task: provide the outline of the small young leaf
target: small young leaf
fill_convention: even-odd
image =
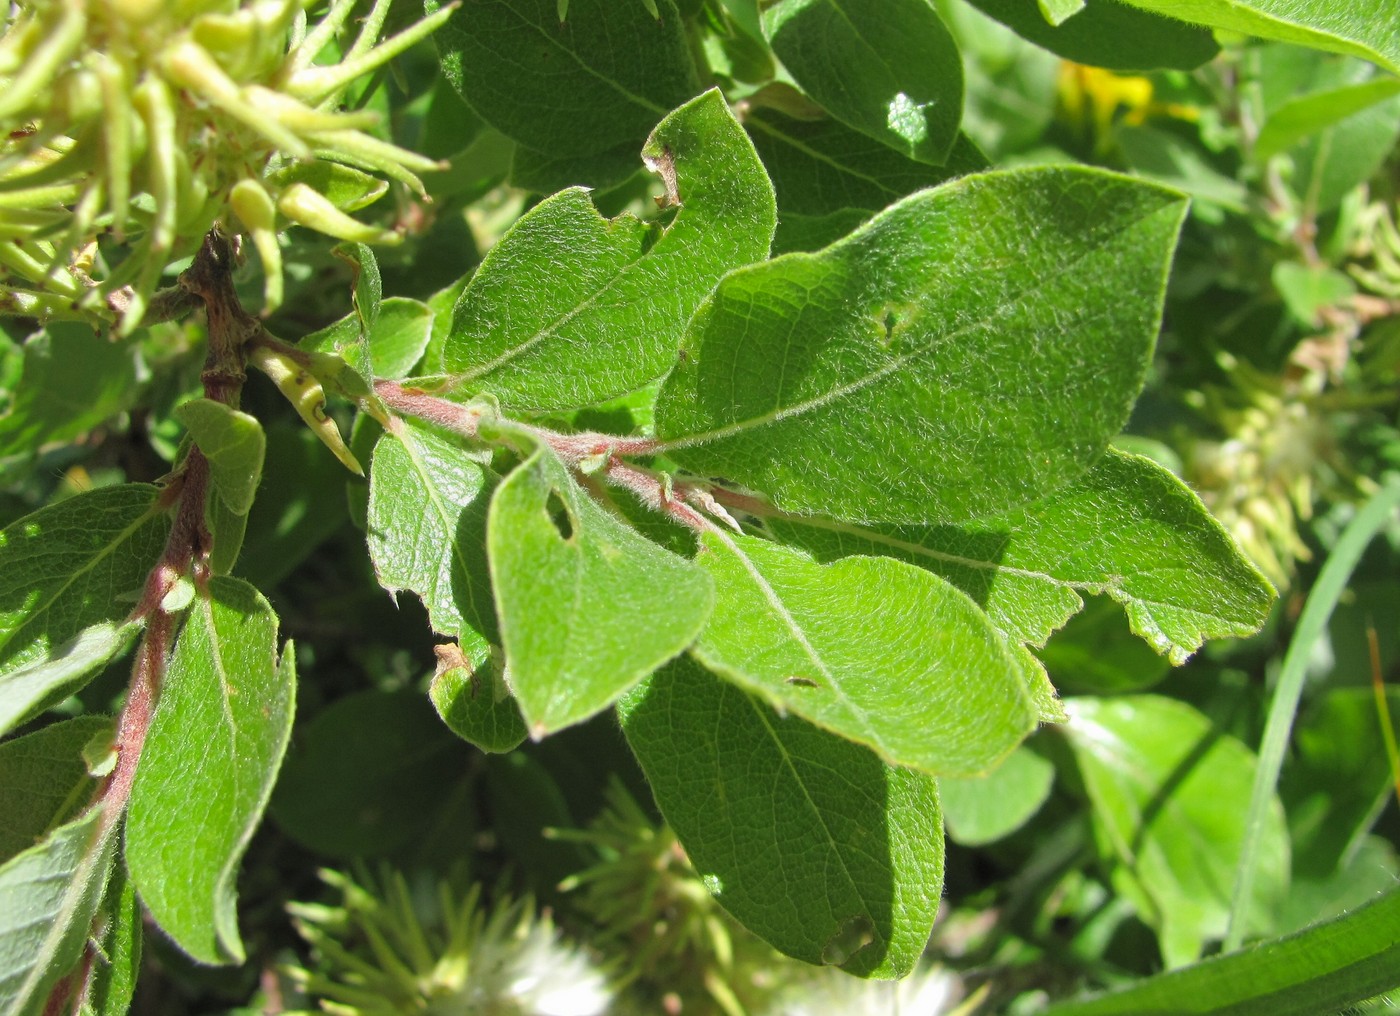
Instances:
[[[113,853],[116,823],[106,821],[101,808],[91,808],[86,814],[53,830],[44,840],[0,865],[0,1002],[0,1012],[8,1016],[41,1012],[48,992],[79,960],[101,900]]]
[[[0,743],[0,814],[6,817],[0,827],[0,863],[39,843],[52,828],[71,819],[76,809],[87,803],[95,783],[83,758],[83,749],[93,737],[112,728],[112,721],[106,717],[79,717],[48,726],[19,738]]]
[[[1064,727],[1093,807],[1092,816],[1101,854],[1112,867],[1114,887],[1134,904],[1140,918],[1157,930],[1165,962],[1173,967],[1197,958],[1206,941],[1224,936],[1230,910],[1230,892],[1239,858],[1256,762],[1254,754],[1187,703],[1156,696],[1142,695],[1108,699],[1076,698],[1065,702],[1071,721]],[[1259,844],[1260,867],[1253,913],[1268,915],[1286,888],[1288,876],[1288,839],[1281,806],[1274,797]]]
[[[815,255],[793,254],[729,274],[691,320],[680,362],[663,386],[657,405],[657,432],[668,455],[693,472],[728,479],[769,495],[784,509],[866,521],[946,522],[984,515],[1042,496],[1083,473],[1120,429],[1143,381],[1158,329],[1163,287],[1186,201],[1180,194],[1111,174],[1079,167],[1047,167],[970,176],[903,200],[846,239]]]
[[[324,196],[341,211],[352,213],[370,205],[386,193],[388,186],[385,181],[346,165],[322,159],[308,161],[298,161],[269,173],[268,181],[281,189],[295,183],[303,183]]]
[[[1119,70],[1194,69],[1214,57],[1220,51],[1209,29],[1137,9],[1115,0],[1088,0],[1074,16],[1055,24],[1043,14],[1042,0],[968,0],[975,7],[1011,28],[1020,36],[1073,62]]]
[[[465,391],[488,391],[515,409],[569,408],[598,402],[639,388],[663,374],[672,363],[687,319],[726,271],[767,257],[776,217],[773,192],[753,147],[718,92],[712,90],[673,112],[656,127],[641,154],[680,207],[673,221],[662,229],[625,214],[609,222],[598,215],[584,189],[570,189],[545,200],[524,216],[488,254],[455,308],[451,333],[444,348],[444,364]]]
[[[851,127],[916,160],[943,165],[957,136],[963,101],[962,61],[956,44],[929,0],[887,0],[875,6],[849,0],[780,0],[763,11],[763,29],[774,51],[801,87],[833,115]]]
[[[332,250],[335,255],[350,265],[352,272],[352,297],[353,311],[359,323],[358,335],[338,346],[336,350],[353,368],[367,387],[373,387],[374,369],[369,344],[369,337],[379,316],[383,299],[381,274],[372,249],[364,243],[341,243]]]
[[[289,644],[277,661],[277,619],[267,601],[247,582],[215,576],[197,597],[176,644],[131,793],[126,832],[126,858],[131,877],[156,922],[187,954],[204,963],[242,962],[244,954],[235,912],[235,881],[238,864],[267,803],[290,734],[295,688],[294,658]]]
[[[406,377],[421,359],[432,337],[434,321],[434,311],[423,302],[402,297],[388,297],[381,302],[378,316],[369,331],[367,343],[374,377],[396,379]],[[310,351],[333,353],[359,341],[361,323],[358,313],[352,312],[338,321],[301,339],[298,348]]]
[[[211,481],[215,491],[232,513],[244,515],[251,509],[261,477],[266,441],[261,425],[256,417],[206,398],[196,398],[175,408],[174,415],[188,430],[209,463]]]
[[[501,483],[492,499],[486,528],[489,563],[506,657],[506,679],[535,738],[591,717],[694,640],[710,612],[712,593],[710,579],[692,563],[666,551],[637,533],[582,491],[553,452],[541,444]]]
[[[650,16],[642,4],[609,0],[573,0],[567,20],[560,25],[555,0],[493,0],[462,4],[434,37],[444,73],[478,115],[508,136],[537,151],[566,156],[586,156],[640,141],[663,114],[694,96],[700,90],[682,20],[672,0],[659,0],[660,21]],[[430,10],[443,6],[438,0],[428,0]]]
[[[1178,665],[1209,638],[1243,637],[1262,626],[1273,598],[1272,589],[1183,482],[1148,459],[1110,450],[1083,478],[1027,506],[960,526],[880,526],[865,528],[819,520],[773,520],[772,532],[826,560],[850,554],[884,554],[928,568],[949,580],[979,603],[1007,638],[1039,646],[1083,605],[1080,593],[1105,593],[1124,606],[1134,631]]]
[[[444,723],[457,735],[486,753],[506,753],[520,745],[528,737],[525,723],[499,672],[497,662],[489,658],[477,663],[469,660],[457,646],[437,646],[438,666],[429,690],[429,696]]]
[[[422,598],[435,632],[460,640],[471,651],[482,650],[495,633],[495,621],[485,559],[487,504],[497,476],[486,468],[484,456],[414,420],[402,420],[378,439],[372,460],[367,536],[369,549],[380,584],[392,592],[408,588]]]
[[[683,656],[651,677],[618,704],[624,732],[644,770],[662,812],[708,887],[739,921],[783,952],[811,963],[834,964],[860,976],[890,978],[907,975],[925,947],[938,906],[943,874],[943,842],[935,782],[931,778],[884,764],[869,751],[793,717],[782,715]]]
[[[709,668],[780,708],[797,714],[834,733],[872,748],[885,761],[935,774],[974,775],[990,769],[1030,732],[1038,719],[1015,657],[985,616],[965,594],[930,573],[887,558],[849,557],[825,566],[792,549],[752,537],[713,533],[705,535],[697,561],[714,577],[717,593],[714,611],[692,652]]]

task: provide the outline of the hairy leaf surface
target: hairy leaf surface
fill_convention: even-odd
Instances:
[[[872,748],[884,761],[937,774],[972,775],[989,769],[1033,729],[1037,716],[1015,657],[983,613],[963,593],[930,573],[888,558],[850,557],[822,566],[800,552],[752,537],[713,533],[705,536],[697,561],[715,578],[716,607],[693,652],[712,670],[762,697],[778,709],[793,712],[828,730]]]
[[[290,735],[294,701],[294,660],[290,645],[277,660],[277,617],[261,594],[242,580],[216,576],[198,593],[177,642],[132,788],[126,831],[126,860],[132,879],[156,922],[187,954],[204,963],[241,963],[245,954],[238,930],[235,903],[236,869],[265,808]]]
[[[415,420],[402,420],[378,439],[372,461],[367,540],[379,581],[390,592],[408,588],[422,598],[435,631],[476,646],[494,634],[495,625],[485,560],[485,535],[488,498],[497,478],[484,465],[483,455]]]
[[[784,716],[742,690],[716,678],[684,656],[657,673],[623,699],[619,708],[625,735],[641,763],[662,812],[709,888],[740,922],[784,952],[811,963],[835,964],[858,975],[888,978],[908,974],[924,949],[938,905],[943,876],[943,841],[935,782],[931,778],[882,763],[873,753],[792,716]]]
[[[772,520],[774,533],[811,551],[821,561],[856,554],[886,554],[935,571],[972,597],[1008,638],[1040,646],[1082,606],[1082,594],[1106,593],[1124,606],[1134,631],[1177,665],[1209,638],[1242,637],[1259,629],[1273,599],[1272,589],[1188,488],[1162,467],[1144,458],[1110,450],[1082,479],[1022,508],[959,526],[858,526],[821,520]]]
[[[506,677],[533,737],[538,737],[594,715],[694,640],[710,611],[712,596],[710,579],[693,564],[650,542],[584,493],[552,451],[541,445],[501,483],[491,501],[487,532],[489,561],[506,658]]]
[[[56,828],[40,842],[0,865],[0,1012],[8,1016],[28,1016],[42,1012],[48,992],[79,960],[103,892],[113,853],[115,823],[104,823],[101,808],[93,808],[82,816]]]
[[[610,221],[599,216],[584,188],[569,189],[543,201],[519,220],[489,253],[456,306],[442,358],[459,391],[488,391],[514,409],[568,408],[598,402],[635,389],[662,375],[673,362],[686,321],[725,271],[766,258],[775,225],[774,195],[757,155],[718,91],[709,91],[664,119],[652,134],[642,154],[680,203],[675,218],[663,228],[624,214]]]
[[[73,818],[76,809],[87,803],[95,784],[83,756],[83,750],[93,738],[112,729],[112,720],[101,716],[85,716],[55,723],[29,734],[0,743],[0,814],[6,817],[0,827],[0,863],[41,841],[49,830]]]
[[[952,522],[994,512],[1041,496],[1082,474],[1121,428],[1139,389],[1155,342],[1165,278],[1186,200],[1175,192],[1096,170],[1052,167],[973,175],[901,201],[847,238],[816,254],[792,254],[729,274],[691,320],[679,363],[660,391],[656,430],[667,453],[683,466],[769,494],[780,508],[859,521]]]

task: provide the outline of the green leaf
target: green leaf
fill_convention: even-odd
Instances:
[[[87,995],[78,1011],[79,1016],[127,1016],[141,964],[142,941],[141,930],[143,917],[134,886],[118,866],[113,872],[94,929],[97,956]]]
[[[981,846],[1001,839],[1024,825],[1038,811],[1050,794],[1054,778],[1053,763],[1022,746],[1011,753],[1001,765],[985,776],[972,778],[944,777],[939,778],[939,796],[949,836],[954,842],[966,846]]]
[[[268,173],[268,181],[280,189],[295,183],[305,184],[324,196],[340,210],[350,213],[360,210],[375,202],[387,192],[388,184],[384,180],[343,164],[322,159],[296,162]]]
[[[1176,133],[1147,126],[1118,124],[1113,132],[1125,159],[1136,174],[1189,194],[1197,203],[1197,214],[1202,214],[1201,203],[1207,203],[1243,215],[1248,213],[1250,196],[1248,188],[1237,179],[1216,169],[1207,158],[1199,144]]]
[[[1117,891],[1131,901],[1142,919],[1158,931],[1163,957],[1170,967],[1197,959],[1205,943],[1224,936],[1230,912],[1230,891],[1244,839],[1245,821],[1256,764],[1255,755],[1188,704],[1159,696],[1141,695],[1107,699],[1079,698],[1064,702],[1071,721],[1064,727],[1091,802],[1095,834]],[[1260,875],[1255,887],[1256,914],[1267,914],[1287,887],[1288,842],[1281,805],[1272,799],[1259,843]]]
[[[1298,721],[1279,788],[1290,823],[1294,873],[1316,878],[1330,874],[1350,855],[1383,810],[1386,799],[1394,794],[1394,784],[1386,756],[1376,698],[1371,689],[1337,687],[1319,698]],[[1392,724],[1400,727],[1400,688],[1389,686],[1387,698]]]
[[[471,107],[487,122],[529,148],[561,156],[586,156],[641,141],[659,118],[700,91],[682,21],[672,0],[658,0],[659,22],[639,3],[618,3],[613,0],[572,0],[568,19],[561,25],[555,0],[480,0],[460,6],[433,38],[440,55],[443,71]],[[430,12],[442,4],[429,0]]]
[[[963,101],[962,64],[954,39],[928,0],[889,0],[874,6],[849,0],[780,0],[763,11],[763,28],[772,48],[804,91],[845,124],[918,161],[941,165],[947,158],[957,136]]]
[[[692,319],[677,367],[665,382],[657,403],[657,433],[667,454],[694,473],[723,477],[771,496],[780,508],[862,521],[950,522],[987,514],[1041,496],[1082,474],[1120,429],[1140,388],[1157,333],[1164,281],[1186,202],[1180,194],[1100,171],[1057,166],[970,176],[903,200],[844,240],[815,255],[792,254],[729,274]]]
[[[260,482],[266,447],[265,435],[257,418],[206,398],[196,398],[175,408],[174,415],[187,429],[209,462],[211,482],[217,494],[233,514],[246,515],[251,508]]]
[[[456,646],[437,646],[438,666],[429,690],[429,696],[444,723],[457,735],[486,753],[506,753],[520,745],[527,738],[527,730],[519,709],[504,682],[497,661],[489,657],[479,662],[467,659]]]
[[[352,298],[353,312],[359,324],[358,334],[352,340],[338,344],[336,351],[350,364],[367,388],[372,388],[374,369],[369,343],[369,337],[379,316],[383,299],[381,274],[372,249],[363,243],[346,242],[335,246],[331,252],[350,266],[352,273]]]
[[[451,335],[444,348],[444,364],[464,391],[488,391],[513,408],[568,408],[598,402],[635,389],[664,374],[673,362],[687,320],[727,270],[766,258],[776,222],[772,190],[754,149],[717,91],[710,91],[677,110],[657,125],[642,154],[681,203],[675,218],[664,229],[624,214],[610,221],[599,216],[584,189],[570,189],[543,201],[521,219],[488,254],[455,307]]]
[[[694,640],[710,611],[713,590],[707,576],[694,565],[645,539],[582,491],[553,452],[541,444],[499,485],[492,499],[487,524],[488,555],[506,661],[506,679],[534,738],[591,717]]]
[[[1209,638],[1243,637],[1264,624],[1274,592],[1187,486],[1153,461],[1112,449],[1079,481],[1020,509],[960,526],[881,526],[866,528],[820,520],[773,520],[770,524],[779,538],[802,545],[823,561],[850,554],[886,554],[937,572],[973,598],[1009,639],[1041,646],[1082,604],[1081,593],[1106,594],[1124,606],[1133,631],[1178,665]]]
[[[116,823],[107,821],[101,808],[93,808],[81,817],[54,829],[44,840],[0,865],[0,1012],[8,1016],[32,1016],[42,1011],[49,991],[78,962],[100,902],[112,858]]]
[[[421,838],[440,806],[449,774],[466,772],[468,749],[445,728],[419,691],[364,690],[342,697],[320,712],[299,734],[284,766],[272,802],[272,814],[281,830],[302,846],[329,857],[344,859],[385,854]]]
[[[204,963],[241,963],[245,954],[238,931],[235,904],[236,869],[267,803],[290,734],[295,694],[294,656],[289,645],[277,660],[277,617],[255,588],[237,579],[215,576],[197,596],[177,641],[131,791],[125,849],[128,870],[146,906],[160,926],[187,954]]]
[[[13,667],[6,665],[0,669],[0,733],[5,733],[81,688],[106,664],[124,652],[141,626],[137,621],[121,624],[100,622],[85,629],[47,656]]]
[[[778,246],[782,251],[816,249],[810,245],[795,246],[788,236],[815,217],[847,212],[838,231],[832,232],[827,242],[835,240],[891,203],[919,189],[929,187],[961,175],[987,168],[986,159],[964,135],[959,135],[944,166],[935,167],[908,158],[833,119],[799,120],[772,109],[758,108],[745,117],[744,124],[773,183],[779,207]],[[853,221],[848,213],[861,213]]]
[[[571,187],[583,187],[596,191],[605,191],[618,186],[641,171],[638,162],[636,141],[627,141],[612,149],[584,156],[566,155],[538,151],[523,145],[515,145],[510,159],[509,180],[512,187],[547,195]]]
[[[119,621],[132,611],[145,577],[162,552],[169,522],[157,502],[159,489],[145,484],[128,484],[88,491],[44,508],[17,521],[0,532],[0,678],[23,665],[45,660],[61,645],[95,624]]]
[[[414,420],[400,420],[377,441],[371,466],[367,540],[379,583],[391,592],[408,588],[422,598],[435,632],[461,640],[469,652],[485,648],[485,640],[494,637],[496,629],[485,557],[488,498],[497,479],[486,467],[487,453],[465,448],[459,439],[449,438]]]
[[[1341,917],[1283,938],[1260,942],[1236,952],[1210,958],[1192,966],[1140,981],[1095,999],[1063,1003],[1049,1008],[1045,1016],[1142,1016],[1149,1013],[1208,1014],[1215,1016],[1309,1016],[1340,1011],[1394,988],[1400,963],[1400,892],[1393,891]]]
[[[1359,112],[1400,94],[1400,80],[1390,77],[1379,77],[1374,79],[1302,96],[1284,104],[1274,112],[1260,129],[1252,154],[1257,160],[1265,160]]]
[[[1038,718],[1014,656],[982,612],[965,594],[928,572],[888,558],[850,557],[822,566],[798,551],[752,537],[707,533],[697,560],[713,577],[717,592],[714,611],[692,653],[715,672],[759,695],[781,711],[789,711],[843,737],[871,747],[884,761],[936,774],[971,775],[989,770],[1032,730]]]
[[[369,330],[367,339],[373,377],[396,379],[406,377],[419,362],[430,342],[434,326],[434,312],[428,305],[416,300],[392,296],[381,300],[378,316]],[[352,312],[329,326],[303,338],[297,347],[309,351],[334,353],[359,341],[361,322],[358,313]]]
[[[0,460],[34,454],[42,444],[73,440],[131,405],[140,391],[140,381],[145,369],[136,346],[132,341],[112,341],[81,324],[53,323],[29,338],[23,345],[23,368],[7,413],[0,417]]]
[[[1045,20],[1054,26],[1059,26],[1068,19],[1083,10],[1085,6],[1085,0],[1038,0],[1038,6]]]
[[[1182,21],[1130,7],[1116,0],[1087,0],[1082,10],[1060,23],[1046,17],[1038,0],[970,0],[973,6],[1013,29],[1018,35],[1076,63],[1121,70],[1176,69],[1189,71],[1213,58],[1220,50],[1209,30],[1186,22],[1195,19],[1184,16]]]
[[[1310,137],[1290,152],[1296,171],[1291,186],[1316,212],[1327,212],[1337,207],[1350,192],[1370,179],[1380,170],[1400,134],[1400,96],[1394,96],[1371,105],[1341,120],[1318,135]]]
[[[6,861],[41,841],[51,829],[73,818],[76,810],[88,802],[95,785],[83,756],[83,748],[96,736],[113,728],[108,717],[79,717],[50,725],[32,733],[0,744],[0,813],[6,817],[0,828],[0,862]]]
[[[1124,0],[1133,6],[1212,28],[1359,56],[1400,74],[1400,0],[1371,0],[1365,3],[1330,0]]]
[[[870,751],[831,735],[795,717],[781,715],[736,687],[716,679],[688,658],[680,658],[624,698],[619,707],[625,735],[641,763],[662,812],[712,893],[740,922],[785,953],[807,962],[839,965],[853,974],[885,978],[905,976],[914,966],[926,944],[938,906],[943,877],[943,843],[935,782],[931,778],[884,764]]]
[[[1351,299],[1356,294],[1356,286],[1349,275],[1322,265],[1309,265],[1296,261],[1278,261],[1273,265],[1272,282],[1294,319],[1304,327],[1313,328],[1322,326],[1320,312],[1326,308],[1335,307]]]

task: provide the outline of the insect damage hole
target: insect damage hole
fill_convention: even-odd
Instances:
[[[545,504],[545,513],[563,541],[568,541],[572,538],[574,531],[573,520],[563,499],[556,490],[552,490]]]

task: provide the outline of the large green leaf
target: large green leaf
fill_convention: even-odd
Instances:
[[[1211,32],[1199,26],[1130,7],[1117,0],[1087,0],[1082,10],[1057,25],[1049,24],[1036,0],[969,0],[976,7],[1016,31],[1020,36],[1077,63],[1122,70],[1175,69],[1190,70],[1204,63],[1220,52]]]
[[[1400,73],[1400,0],[1228,0],[1124,0],[1133,6],[1201,25],[1362,57]]]
[[[1157,930],[1166,964],[1176,966],[1198,958],[1205,943],[1224,936],[1231,908],[1230,893],[1243,842],[1256,759],[1238,740],[1214,727],[1206,717],[1184,702],[1157,696],[1139,695],[1109,699],[1077,698],[1064,702],[1070,718],[1065,730],[1091,803],[1095,833],[1116,889],[1133,904],[1142,919]],[[1289,845],[1281,806],[1274,797],[1257,848],[1259,867],[1253,914],[1268,915],[1287,886],[1289,867]]]
[[[901,201],[848,238],[815,255],[793,254],[729,274],[692,319],[678,365],[662,388],[657,405],[657,432],[668,454],[695,473],[726,478],[771,496],[779,508],[861,521],[950,522],[986,514],[1034,499],[1083,474],[1121,427],[1143,381],[1157,333],[1163,287],[1186,199],[1174,192],[1093,169],[1054,167],[973,175]]]
[[[42,1011],[50,988],[78,962],[100,903],[113,852],[115,823],[109,822],[99,806],[80,817],[54,829],[42,841],[0,865],[0,1013],[4,1016],[35,1016]]]
[[[1400,977],[1400,892],[1392,891],[1346,915],[1280,939],[1260,942],[1233,953],[1212,957],[1198,964],[1134,983],[1096,999],[1063,1003],[1046,1010],[1046,1016],[1205,1016],[1308,1016],[1338,1012],[1396,987]]]
[[[779,0],[763,12],[763,29],[774,51],[805,92],[847,125],[914,159],[941,166],[956,140],[962,109],[962,62],[955,42],[929,0],[887,0],[877,5],[845,0]]]
[[[533,736],[538,737],[592,716],[692,642],[710,613],[712,594],[710,580],[698,567],[647,540],[585,494],[552,451],[540,445],[497,487],[488,515],[487,540],[491,576],[506,656],[506,677]]]
[[[144,903],[162,929],[193,958],[206,963],[242,962],[244,951],[237,927],[235,885],[238,864],[266,806],[290,734],[294,702],[294,660],[290,644],[277,661],[277,617],[261,594],[242,580],[216,576],[198,593],[177,642],[142,754],[130,797],[125,851],[128,868]]]
[[[774,520],[770,527],[785,541],[798,543],[825,561],[852,554],[886,554],[928,568],[952,582],[980,604],[1007,638],[1039,646],[1082,605],[1082,593],[1105,593],[1124,606],[1133,630],[1178,665],[1208,638],[1247,636],[1262,625],[1273,597],[1271,589],[1191,491],[1168,471],[1147,459],[1111,450],[1080,480],[1020,509],[959,526],[858,526],[821,520]]]
[[[699,88],[683,26],[673,0],[658,0],[659,21],[651,16],[643,3],[617,3],[612,0],[571,0],[567,19],[561,25],[556,0],[475,0],[461,5],[434,37],[444,72],[472,108],[486,121],[505,134],[537,151],[566,156],[584,156],[613,149],[627,142],[639,143],[666,112],[694,96]],[[428,0],[430,10],[441,6],[437,0]]]
[[[835,964],[862,976],[898,977],[910,972],[924,948],[938,907],[943,873],[943,839],[935,784],[931,778],[884,764],[870,751],[778,712],[682,657],[652,677],[619,704],[625,735],[641,763],[662,812],[708,887],[736,918],[779,949],[807,962]]]
[[[711,91],[676,110],[656,127],[642,154],[681,203],[675,218],[664,229],[625,213],[612,221],[601,218],[583,188],[569,189],[547,199],[518,221],[485,258],[455,308],[442,360],[460,389],[489,392],[514,409],[568,408],[601,401],[637,388],[662,375],[673,362],[686,321],[726,271],[767,257],[775,223],[774,194],[754,149],[717,91]]]
[[[973,775],[990,769],[1030,732],[1038,719],[1016,659],[986,617],[966,595],[934,575],[890,558],[850,557],[822,566],[798,551],[753,537],[711,533],[704,537],[698,562],[715,578],[716,607],[693,652],[712,670],[762,697],[778,709],[793,712],[836,734],[871,747],[884,761],[936,774]]]
[[[69,820],[91,796],[94,785],[82,752],[92,738],[112,730],[112,720],[98,716],[77,718],[53,724],[19,738],[0,743],[0,814],[6,817],[0,827],[0,862],[6,861],[40,841],[49,830]]]
[[[371,468],[367,540],[380,583],[391,592],[407,588],[422,597],[435,631],[479,647],[494,634],[495,625],[485,560],[486,506],[496,478],[484,464],[483,454],[414,420],[399,420],[376,444]]]

